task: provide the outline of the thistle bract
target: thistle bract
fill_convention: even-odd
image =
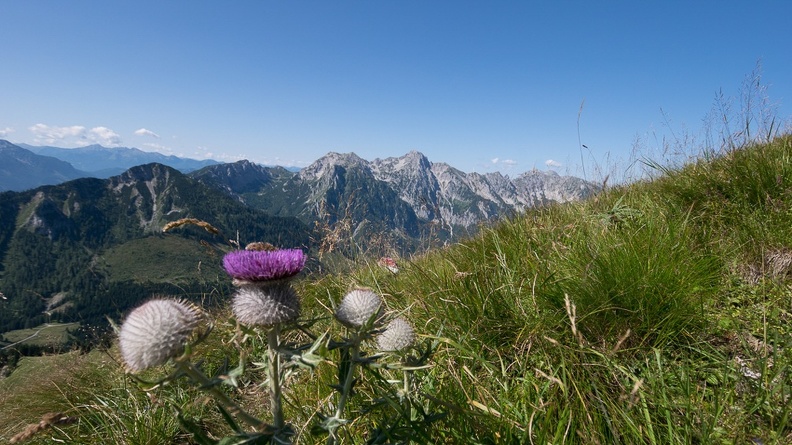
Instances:
[[[393,352],[401,350],[412,345],[415,339],[414,331],[411,325],[400,317],[392,320],[385,329],[377,338],[378,349],[387,352]]]
[[[154,366],[160,365],[183,351],[184,345],[198,324],[201,317],[199,311],[193,306],[187,302],[165,299],[155,299],[147,302],[137,308],[130,313],[122,325],[119,334],[119,344],[123,360],[129,370],[133,372],[141,371]]]
[[[292,287],[287,284],[268,286],[244,285],[239,288],[233,298],[232,306],[235,316],[240,323],[247,325],[256,325],[268,327],[294,320],[300,315],[300,305],[298,297]]]
[[[284,249],[271,251],[261,250],[245,250],[229,252],[223,259],[223,265],[227,273],[236,280],[252,282],[257,282],[282,279],[291,277],[297,274],[302,270],[306,259],[301,249]]]
[[[372,291],[367,289],[354,289],[345,296],[336,310],[335,316],[340,322],[346,326],[354,328],[361,327],[373,317],[380,313],[381,301],[380,297]]]

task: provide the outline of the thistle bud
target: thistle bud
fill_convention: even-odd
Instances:
[[[270,326],[295,320],[300,315],[300,304],[297,294],[290,285],[273,285],[267,286],[245,285],[239,288],[234,296],[232,304],[233,311],[238,321],[243,324],[248,325]]]
[[[401,350],[412,345],[415,339],[414,331],[411,325],[403,318],[399,317],[390,321],[386,328],[377,338],[378,349],[385,352],[393,352]]]
[[[190,304],[182,301],[166,299],[155,299],[147,302],[132,311],[123,323],[119,333],[119,342],[122,358],[128,369],[133,372],[141,371],[154,366],[161,365],[182,352],[185,344],[199,323],[201,316],[199,310]]]
[[[345,296],[336,310],[335,315],[339,322],[350,328],[357,328],[362,326],[376,315],[378,317],[381,312],[381,300],[379,296],[369,289],[354,289]]]

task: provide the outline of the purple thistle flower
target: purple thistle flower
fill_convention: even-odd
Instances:
[[[274,280],[292,277],[300,272],[305,264],[306,258],[302,250],[298,249],[285,249],[272,251],[252,251],[244,250],[229,252],[223,259],[223,264],[227,273],[236,280],[254,282]]]

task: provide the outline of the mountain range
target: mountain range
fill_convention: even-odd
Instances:
[[[76,169],[69,163],[54,157],[38,155],[30,151],[4,140],[0,140],[0,191],[9,190],[21,191],[49,184],[56,184],[88,175],[87,173]]]
[[[0,302],[0,331],[33,326],[46,321],[56,320],[101,323],[107,313],[119,313],[155,292],[167,292],[184,297],[203,298],[210,289],[221,290],[227,281],[221,268],[219,252],[230,249],[229,240],[264,240],[276,245],[310,249],[312,229],[296,218],[272,216],[249,207],[215,189],[189,178],[177,170],[160,164],[145,164],[108,179],[85,178],[26,191],[0,193],[0,292],[4,297]],[[195,226],[184,226],[170,233],[162,233],[167,223],[186,217],[207,221],[216,229],[210,232]]]
[[[229,249],[234,242],[266,241],[277,246],[304,248],[312,258],[322,259],[312,267],[324,267],[332,258],[366,256],[407,256],[420,250],[476,233],[481,224],[537,206],[586,198],[599,190],[596,184],[550,172],[530,171],[513,178],[497,173],[464,173],[444,163],[433,163],[416,150],[400,157],[367,161],[352,153],[330,153],[296,173],[281,167],[266,167],[246,161],[206,166],[186,174],[159,162],[136,166],[108,179],[83,178],[60,182],[82,173],[64,161],[37,154],[0,140],[0,178],[27,179],[43,172],[50,181],[62,183],[16,192],[0,192],[0,294],[0,332],[56,320],[81,322],[84,326],[103,323],[106,314],[118,314],[152,294],[162,292],[193,298],[206,298],[208,290],[220,296],[228,284],[220,265],[220,253]],[[189,217],[208,222],[217,229],[217,234],[189,225],[167,234],[161,232],[168,223]]]
[[[350,223],[349,233],[362,239],[385,230],[402,240],[421,238],[431,231],[442,238],[449,239],[474,233],[480,223],[493,220],[537,206],[583,199],[598,191],[598,185],[570,176],[561,176],[555,172],[529,171],[512,179],[500,173],[465,173],[445,163],[432,163],[421,153],[412,151],[403,156],[367,161],[352,153],[330,153],[296,173],[280,168],[263,167],[246,161],[212,166],[190,173],[192,177],[206,184],[220,189],[248,205],[274,215],[298,217],[307,223],[321,221],[331,226],[340,222]]]
[[[8,190],[21,191],[44,185],[54,185],[73,179],[86,177],[105,178],[120,174],[132,167],[150,163],[160,163],[184,172],[189,172],[220,163],[214,160],[197,160],[164,155],[160,153],[143,151],[135,148],[117,147],[110,148],[97,145],[69,149],[49,146],[33,146],[26,144],[14,144],[6,140],[0,140],[0,191]]]
[[[75,148],[62,148],[50,146],[34,146],[26,144],[17,144],[21,147],[40,155],[53,157],[70,163],[74,168],[88,173],[91,177],[106,178],[120,174],[132,167],[150,163],[158,163],[169,166],[183,172],[189,172],[220,162],[213,160],[197,160],[167,155],[155,152],[146,152],[136,148],[120,147],[105,147],[97,144]]]
[[[146,152],[132,148],[108,148],[96,145],[73,149],[43,146],[16,145],[0,140],[0,190],[23,190],[43,184],[55,184],[78,177],[107,177],[136,165],[157,162],[187,173],[202,183],[221,190],[247,205],[274,215],[300,218],[305,224],[321,226],[326,233],[354,240],[368,240],[388,234],[382,241],[397,246],[402,252],[416,249],[415,241],[429,237],[447,240],[476,232],[478,224],[538,206],[585,198],[598,190],[598,186],[575,177],[559,175],[555,172],[532,170],[512,178],[497,172],[484,174],[462,172],[445,163],[432,163],[421,153],[412,151],[403,156],[367,161],[352,153],[330,153],[301,170],[262,166],[246,161],[224,164],[209,160],[200,161]]]

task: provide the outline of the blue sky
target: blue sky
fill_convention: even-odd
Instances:
[[[411,150],[422,151],[432,162],[446,162],[464,171],[500,171],[513,175],[534,168],[555,168],[580,175],[581,148],[578,142],[578,114],[580,110],[580,138],[589,162],[606,163],[628,158],[637,139],[646,148],[670,132],[698,134],[719,90],[736,97],[743,81],[761,61],[762,81],[782,118],[792,111],[792,40],[788,31],[792,2],[666,1],[491,1],[193,1],[189,2],[23,1],[0,0],[0,138],[23,143],[72,147],[98,143],[133,147],[176,155],[232,161],[244,158],[264,164],[304,166],[330,151],[353,152],[366,159],[400,156]]]

